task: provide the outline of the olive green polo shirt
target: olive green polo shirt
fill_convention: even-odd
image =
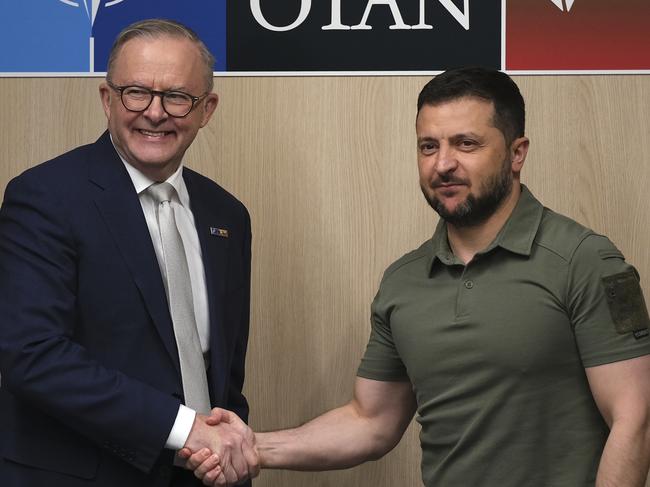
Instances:
[[[608,430],[592,398],[583,368],[650,354],[647,312],[635,269],[625,262],[619,250],[606,238],[542,206],[524,186],[522,194],[510,218],[490,246],[465,265],[450,251],[445,223],[440,221],[432,239],[393,263],[385,273],[372,306],[372,332],[357,375],[380,381],[411,381],[417,399],[418,421],[421,425],[422,473],[425,485],[439,487],[559,487],[592,486]]]

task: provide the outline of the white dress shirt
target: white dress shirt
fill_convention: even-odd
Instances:
[[[182,175],[183,165],[181,164],[175,173],[170,176],[166,181],[172,185],[176,191],[171,204],[184,248],[189,268],[196,323],[199,337],[203,352],[207,352],[209,348],[209,315],[205,277],[200,244],[193,215],[191,211],[189,195]],[[138,195],[144,214],[159,265],[161,269],[161,275],[164,275],[164,265],[162,245],[156,213],[156,204],[146,189],[158,181],[153,181],[137,169],[124,160],[120,155]],[[165,448],[177,450],[183,447],[189,435],[196,415],[195,411],[181,404],[174,424],[166,441]]]

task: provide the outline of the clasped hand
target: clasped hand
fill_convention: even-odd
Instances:
[[[197,415],[188,439],[183,449],[179,450],[178,455],[186,461],[185,467],[193,471],[195,476],[203,481],[204,485],[221,487],[236,485],[259,474],[259,459],[255,444],[255,436],[252,430],[233,412],[218,408],[214,408],[209,416]]]

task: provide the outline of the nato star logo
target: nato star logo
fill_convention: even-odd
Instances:
[[[60,2],[70,6],[80,8],[82,3],[84,7],[89,20],[92,26],[94,24],[101,0],[89,0],[91,1],[84,0],[81,2],[70,0],[59,0]],[[114,5],[119,4],[125,0],[112,0],[105,3],[103,7],[110,7]],[[89,3],[91,4],[89,9]]]
[[[102,0],[59,0],[59,2],[72,7],[79,8],[83,7],[90,24],[89,53],[89,71],[93,73],[95,69],[94,62],[94,38],[92,35],[92,31]],[[107,8],[121,3],[125,0],[111,0],[106,2],[102,5]]]
[[[573,5],[575,0],[564,0],[551,0],[552,3],[557,6],[560,10],[568,12],[570,11]],[[566,9],[565,7],[564,3],[565,5],[566,3]]]
[[[5,72],[82,73],[93,72],[94,52],[93,46],[95,41],[93,32],[97,24],[103,22],[104,12],[112,12],[104,7],[120,10],[121,5],[135,4],[139,2],[127,2],[120,0],[0,0],[0,71]],[[120,17],[111,14],[107,17]]]

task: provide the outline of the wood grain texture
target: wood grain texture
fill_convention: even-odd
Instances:
[[[422,199],[417,180],[414,126],[417,94],[427,77],[330,77],[326,78],[219,78],[215,84],[221,100],[214,119],[201,133],[186,155],[186,163],[217,181],[240,198],[251,211],[254,238],[252,319],[246,390],[252,406],[252,427],[265,430],[296,425],[349,400],[356,369],[369,333],[369,307],[385,266],[432,235],[437,218]],[[650,184],[650,77],[646,76],[517,77],[527,102],[531,148],[522,181],[548,206],[608,235],[639,270],[646,293],[650,288],[650,234],[646,193]],[[106,125],[94,79],[0,79],[3,98],[0,138],[0,188],[22,170],[78,145],[95,140]],[[264,472],[255,487],[379,487],[420,485],[418,429],[414,423],[399,446],[384,459],[349,471],[321,473]]]

